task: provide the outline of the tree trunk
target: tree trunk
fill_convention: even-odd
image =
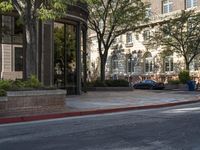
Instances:
[[[38,55],[37,44],[37,21],[36,19],[32,19],[27,16],[29,15],[26,15],[24,21],[25,19],[25,36],[26,34],[25,43],[25,56],[25,69],[26,73],[25,74],[25,78],[29,78],[32,75],[38,76],[38,60],[37,53]]]
[[[104,55],[102,55],[101,60],[101,81],[104,82],[105,80],[105,67],[106,61],[104,57]]]
[[[186,69],[189,73],[190,69],[190,64],[188,60],[187,56],[184,56],[185,64],[185,71]]]
[[[190,69],[190,65],[187,61],[185,64],[186,65],[186,69],[189,73]]]

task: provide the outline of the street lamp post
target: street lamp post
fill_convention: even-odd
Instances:
[[[129,82],[129,86],[132,87],[132,55],[133,54],[129,53],[129,59],[130,67],[130,71]]]
[[[129,53],[130,65],[130,75],[132,75],[132,55],[133,54]]]

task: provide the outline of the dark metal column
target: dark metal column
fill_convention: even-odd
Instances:
[[[52,22],[45,22],[43,25],[43,33],[42,50],[42,55],[41,66],[42,64],[41,71],[41,78],[44,85],[49,86],[53,85],[53,79],[52,75],[53,69],[53,60],[52,62],[53,54],[53,26]]]
[[[80,37],[81,33],[81,27],[80,23],[78,23],[77,28],[76,36],[77,40],[77,51],[76,60],[77,64],[76,68],[77,74],[77,89],[76,87],[77,91],[76,91],[77,93],[75,94],[81,94],[81,43],[80,45],[81,41],[81,35]]]
[[[0,74],[0,78],[1,80],[2,66],[2,46],[0,46]],[[2,15],[0,15],[0,45],[2,44]]]
[[[83,74],[84,72],[83,85],[83,90],[86,94],[87,90],[87,29],[83,27],[82,31],[83,33],[83,67],[84,65],[83,72],[84,70]]]

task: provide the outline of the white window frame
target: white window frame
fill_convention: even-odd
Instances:
[[[152,16],[152,13],[151,4],[148,4],[146,8],[146,17],[148,18]]]
[[[130,33],[126,33],[126,44],[130,44],[134,42],[133,41],[132,33],[128,32]]]
[[[23,47],[19,45],[20,46],[13,46],[12,60],[12,71],[17,72],[22,72],[24,70],[20,71],[15,71],[15,54],[16,48],[22,48],[22,53],[23,51]]]
[[[150,30],[144,30],[143,35],[144,42],[145,41],[150,39]]]
[[[117,70],[119,66],[119,61],[117,56],[112,56],[111,60],[112,59],[111,63],[112,61],[111,68],[112,66],[112,70]]]
[[[145,57],[144,69],[145,73],[152,73],[154,69],[153,58],[154,57],[147,57],[146,59]],[[148,69],[146,68],[147,66],[148,63]]]
[[[162,3],[162,13],[165,14],[173,11],[173,2],[170,0],[163,0]],[[166,6],[166,10],[165,8]]]
[[[130,59],[132,60],[128,59],[127,62],[127,73],[131,73],[130,74],[135,72],[135,67],[134,60]]]
[[[198,5],[198,1],[196,0],[185,0],[185,8],[187,9],[195,7],[199,6]],[[189,4],[191,5],[188,5]]]
[[[174,70],[174,61],[173,56],[166,56],[164,59],[164,71],[167,72],[173,72]],[[168,66],[166,65],[168,62]],[[167,69],[167,67],[168,67],[168,68]]]
[[[199,66],[198,61],[195,57],[190,64],[190,70],[193,71],[198,71],[198,64]]]

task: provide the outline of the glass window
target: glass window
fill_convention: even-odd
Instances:
[[[23,26],[18,17],[6,16],[3,15],[2,18],[2,22],[1,26],[2,30],[2,43],[11,44],[22,44],[23,42],[22,33],[23,35]]]
[[[64,35],[65,29],[64,24],[60,23],[54,23],[54,80],[55,84],[59,87],[64,87],[65,85],[64,77],[65,73],[64,67],[65,59],[65,44],[64,39],[65,39]]]
[[[173,56],[169,56],[165,57],[165,65],[164,63],[165,68],[165,72],[173,71],[174,64],[173,61]]]
[[[75,25],[73,25],[62,23],[54,23],[54,74],[54,79],[55,85],[56,85],[60,88],[67,88],[68,92],[68,94],[75,94],[77,89],[77,81],[78,83],[77,76],[77,40],[76,38],[77,30]]]
[[[172,12],[173,8],[173,2],[170,0],[163,0],[162,4],[163,4],[162,8],[163,6],[162,10],[163,8],[163,14],[166,13]]]
[[[143,32],[143,36],[144,40],[149,40],[150,38],[150,31],[148,30],[146,30]]]
[[[132,33],[127,33],[126,36],[126,43],[132,43]]]
[[[2,43],[11,43],[11,39],[12,29],[12,17],[8,16],[2,16],[2,26],[1,24],[2,28]]]
[[[128,60],[128,65],[127,70],[128,68],[127,72],[130,73],[134,72],[135,70],[134,71],[135,66],[134,61],[129,59]]]
[[[17,17],[18,18],[14,18],[14,33],[15,35],[20,34],[24,33],[23,32],[23,27],[22,23],[21,23],[19,18]]]
[[[15,47],[14,51],[15,49],[14,54],[14,71],[22,71],[23,69],[23,48],[19,47]]]
[[[150,4],[146,6],[146,17],[148,18],[152,16],[151,4],[150,6]]]
[[[152,80],[145,80],[141,82],[146,83],[155,84],[156,82]]]
[[[112,61],[112,68],[114,69],[118,69],[118,60],[117,56],[113,56]]]
[[[193,59],[191,63],[190,64],[190,70],[193,71],[197,71],[199,67],[199,60],[197,59]]]
[[[148,73],[152,72],[153,70],[153,58],[151,57],[149,58],[145,58],[145,72]]]
[[[65,35],[66,53],[65,64],[66,80],[65,78],[66,83],[65,87],[66,86],[69,92],[67,93],[72,94],[76,93],[77,83],[78,82],[77,79],[78,72],[77,67],[77,41],[76,37],[77,31],[76,26],[68,24],[66,24],[65,29],[66,30]]]
[[[185,3],[186,9],[189,8],[191,8],[197,6],[197,0],[186,0]]]

